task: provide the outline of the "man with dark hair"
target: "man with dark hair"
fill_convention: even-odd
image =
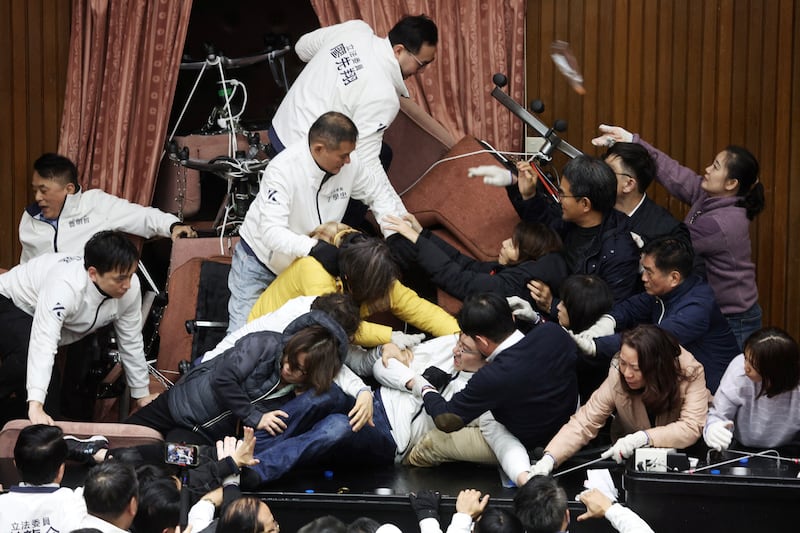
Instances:
[[[554,478],[543,476],[536,476],[519,488],[514,498],[513,509],[527,533],[557,533],[567,531],[570,521],[567,494]],[[596,488],[582,492],[579,496],[580,501],[586,505],[588,511],[578,517],[578,521],[596,517],[605,517],[614,529],[623,533],[652,533],[652,529],[633,511],[611,500]]]
[[[85,482],[83,494],[88,514],[81,523],[81,528],[95,528],[105,533],[121,533],[129,530],[136,514],[138,508],[139,486],[135,472],[132,466],[119,461],[108,461],[93,467],[89,472]]]
[[[413,392],[422,396],[426,412],[432,417],[437,428],[445,432],[456,431],[488,411],[529,449],[544,445],[568,419],[577,404],[576,349],[565,330],[553,322],[540,324],[524,335],[515,328],[511,310],[505,298],[492,293],[470,295],[464,302],[458,321],[462,331],[455,349],[465,353],[480,354],[489,363],[476,372],[463,389],[447,401],[438,393],[437,389],[421,376],[414,377]]]
[[[637,235],[642,242],[636,243],[642,245],[659,236],[668,235],[690,242],[688,230],[684,224],[676,219],[665,209],[651,200],[646,194],[646,190],[655,178],[657,170],[655,162],[647,149],[637,143],[616,142],[609,147],[602,157],[617,177],[617,190],[615,208],[629,217],[631,231]]]
[[[64,440],[62,431],[58,426],[32,425],[21,430],[14,448],[14,461],[22,482],[18,485],[11,486],[7,494],[0,495],[0,531],[14,531],[12,524],[38,524],[42,531],[70,531],[78,527],[86,512],[85,504],[81,493],[59,486],[64,474],[67,446]]]
[[[620,350],[622,335],[613,333],[644,323],[655,324],[674,335],[677,339],[704,367],[708,389],[714,394],[730,361],[741,352],[727,321],[715,301],[713,292],[706,282],[692,272],[693,252],[684,241],[670,237],[662,237],[648,243],[642,250],[642,280],[646,291],[616,304],[608,315],[604,315],[592,328],[575,336],[579,348],[590,356],[604,357],[609,360]]]
[[[59,346],[69,344],[110,323],[114,324],[121,361],[133,396],[141,407],[153,399],[149,394],[149,381],[142,340],[141,296],[138,279],[135,275],[138,261],[138,250],[123,233],[112,231],[104,231],[95,235],[86,243],[84,257],[64,254],[45,254],[0,275],[0,353],[3,369],[0,375],[0,398],[7,398],[13,394],[23,399],[27,390],[27,417],[34,423],[53,424],[53,419],[45,412],[44,405],[47,396],[49,411],[57,415],[58,379],[52,379],[55,354]]]
[[[89,238],[97,232],[104,230],[117,230],[147,238],[157,236],[175,239],[183,236],[197,237],[191,226],[185,225],[175,216],[152,207],[145,207],[111,195],[99,189],[82,190],[78,182],[77,169],[73,162],[64,156],[52,153],[45,153],[35,161],[32,182],[35,200],[23,213],[19,226],[19,237],[22,248],[20,264],[42,254],[56,252],[80,254]]]
[[[229,302],[229,334],[243,326],[253,305],[264,290],[295,258],[313,255],[330,271],[336,272],[336,248],[326,242],[307,236],[322,223],[342,221],[350,197],[365,200],[379,221],[386,215],[405,213],[402,203],[386,179],[367,172],[353,152],[358,132],[354,123],[341,112],[325,112],[312,124],[306,139],[296,142],[273,159],[264,171],[259,193],[249,209],[240,230],[241,239],[235,248],[228,282],[231,294]]]
[[[181,508],[180,493],[174,478],[170,477],[159,478],[139,479],[138,508],[132,524],[132,530],[136,533],[170,533],[179,525]]]
[[[322,113],[333,110],[351,117],[360,131],[357,153],[370,174],[389,181],[379,159],[384,131],[392,123],[400,109],[399,97],[410,96],[403,80],[421,71],[435,59],[439,32],[433,21],[424,15],[404,17],[390,30],[386,38],[378,37],[365,21],[353,20],[316,30],[301,37],[294,46],[299,58],[307,64],[289,90],[275,114],[269,133],[270,142],[277,152],[305,138],[311,124]]]
[[[616,200],[617,180],[611,168],[599,159],[581,155],[572,160],[564,166],[558,192],[558,201],[554,202],[543,190],[539,191],[537,173],[528,163],[520,162],[518,183],[506,186],[510,200],[522,220],[547,224],[560,235],[564,243],[563,252],[570,274],[594,274],[606,281],[617,303],[637,292],[639,248],[631,237],[629,219],[614,208]],[[527,285],[538,308],[556,318],[558,300],[553,296],[558,287],[550,287],[541,281],[533,280]],[[495,185],[507,185],[511,180],[496,181],[495,171],[508,175],[509,170],[491,166],[470,168],[470,176],[484,175],[484,183]]]

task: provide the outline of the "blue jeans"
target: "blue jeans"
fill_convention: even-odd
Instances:
[[[762,310],[757,302],[749,309],[741,313],[729,314],[725,316],[738,343],[740,349],[743,349],[745,340],[753,333],[760,329],[762,325]]]
[[[280,478],[296,465],[311,463],[321,458],[329,450],[333,443],[341,439],[347,432],[351,432],[347,415],[353,404],[353,399],[345,394],[336,384],[332,384],[330,390],[317,395],[314,390],[310,390],[294,398],[279,408],[288,414],[286,421],[287,427],[283,433],[273,436],[262,430],[257,431],[254,455],[261,462],[253,467],[264,482],[270,481]]]
[[[391,464],[394,458],[395,444],[389,430],[388,419],[377,395],[374,401],[374,419],[376,427],[367,426],[357,433],[352,432],[347,414],[354,404],[354,400],[343,392],[337,385],[333,384],[328,392],[317,395],[309,391],[293,399],[280,408],[288,414],[286,431],[274,437],[263,431],[257,431],[254,456],[261,462],[253,467],[264,483],[278,479],[294,467],[318,463],[324,460],[340,463],[343,456],[357,458],[358,464]],[[346,454],[336,453],[346,450]]]
[[[256,257],[248,255],[240,242],[235,246],[228,281],[230,296],[228,306],[229,320],[227,334],[234,332],[246,324],[250,311],[259,297],[264,291],[275,279],[276,275],[262,264]]]

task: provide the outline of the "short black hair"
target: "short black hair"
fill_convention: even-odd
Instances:
[[[484,336],[496,343],[502,342],[516,329],[511,309],[506,299],[496,293],[475,293],[470,295],[464,300],[463,305],[457,316],[457,320],[461,331],[465,334],[473,337],[477,335]]]
[[[514,512],[521,522],[527,533],[555,533],[560,531],[567,511],[568,503],[566,493],[553,477],[547,476],[535,476],[517,490],[513,504]]]
[[[325,113],[316,119],[309,129],[308,138],[309,145],[318,142],[322,142],[328,149],[333,150],[337,149],[342,142],[349,142],[355,144],[358,137],[358,130],[354,122],[349,117],[339,112],[331,111]]]
[[[69,158],[55,153],[44,153],[33,164],[34,169],[42,178],[55,180],[65,186],[71,182],[77,188],[79,187],[78,180],[78,174],[76,166]]]
[[[138,508],[131,527],[132,533],[153,533],[176,527],[179,523],[181,506],[180,497],[180,492],[177,487],[175,479],[167,477],[159,479],[150,479],[146,482],[141,479],[138,500]]]
[[[562,283],[559,294],[569,317],[569,329],[576,333],[580,333],[590,327],[604,314],[609,312],[613,305],[613,294],[605,280],[596,275],[582,274],[576,274],[566,278]]]
[[[349,293],[331,293],[319,296],[311,304],[310,309],[322,311],[326,313],[341,326],[348,338],[352,338],[357,330],[361,322],[360,311],[353,298]]]
[[[602,160],[584,155],[580,155],[568,162],[563,168],[563,177],[570,185],[572,195],[578,198],[587,198],[591,203],[592,209],[604,214],[611,212],[616,202],[617,180],[613,170]]]
[[[436,46],[438,42],[438,30],[436,25],[430,18],[423,14],[420,15],[414,16],[408,15],[400,19],[388,33],[388,37],[392,46],[399,44],[403,45],[406,50],[413,54],[417,54],[424,43],[432,46]]]
[[[647,255],[652,256],[656,267],[661,271],[667,273],[673,271],[677,271],[684,280],[693,272],[694,252],[691,246],[682,240],[669,236],[661,236],[645,244],[641,251],[643,256]]]
[[[130,239],[122,232],[106,230],[94,234],[85,245],[84,252],[84,266],[88,271],[88,267],[94,267],[100,275],[109,272],[127,272],[138,263],[139,257],[138,251]]]
[[[17,470],[23,482],[33,485],[41,485],[51,483],[56,479],[59,469],[66,459],[67,453],[67,445],[63,438],[63,433],[60,427],[41,424],[36,424],[25,427],[21,430],[14,448],[14,458]]]
[[[375,533],[380,528],[382,524],[371,518],[362,516],[357,518],[347,525],[346,533]]]
[[[138,497],[138,482],[133,466],[117,461],[106,461],[90,469],[84,484],[84,498],[89,514],[110,522],[120,516],[129,504],[132,498]]]
[[[474,524],[473,533],[523,533],[524,530],[519,519],[510,510],[489,506],[482,512],[480,517]]]
[[[621,162],[626,171],[632,173],[631,177],[635,179],[637,183],[637,188],[640,193],[644,193],[655,178],[657,171],[657,167],[655,161],[646,148],[638,143],[617,142],[608,148],[602,159],[606,160],[613,156],[617,156]]]

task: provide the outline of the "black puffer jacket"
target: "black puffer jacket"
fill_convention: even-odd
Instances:
[[[181,426],[202,432],[212,438],[220,437],[213,427],[223,421],[230,422],[229,417],[234,416],[248,426],[256,428],[263,414],[256,404],[273,394],[277,389],[280,379],[281,362],[284,346],[292,335],[309,326],[320,325],[329,330],[339,342],[339,360],[344,361],[348,348],[348,339],[343,329],[325,313],[320,311],[312,311],[299,317],[287,326],[283,333],[265,331],[252,333],[241,338],[234,346],[218,356],[193,368],[167,393],[170,413],[174,420]]]

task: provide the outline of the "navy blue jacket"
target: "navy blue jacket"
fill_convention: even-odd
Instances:
[[[248,426],[256,428],[264,411],[258,403],[277,391],[280,379],[281,361],[284,347],[289,338],[300,330],[313,325],[321,325],[333,333],[339,342],[339,358],[344,361],[349,345],[347,337],[342,328],[325,313],[320,311],[312,311],[297,318],[287,326],[283,333],[265,331],[248,334],[237,341],[235,345],[218,356],[194,367],[167,392],[170,414],[179,425],[199,431],[212,438],[220,438],[216,426],[229,427],[231,415]]]
[[[631,237],[628,216],[613,209],[603,217],[598,235],[580,261],[581,267],[571,274],[593,274],[603,279],[609,286],[616,303],[638,292],[639,266],[640,253],[638,247]],[[556,205],[541,193],[527,200],[523,200],[516,185],[507,187],[508,195],[518,214],[523,221],[544,223],[554,230],[566,241],[566,237],[577,225],[562,219],[560,206]],[[558,301],[554,298],[551,314],[556,317],[555,307]]]
[[[458,416],[465,425],[487,411],[491,411],[495,419],[501,423],[529,449],[546,445],[575,411],[577,403],[576,346],[564,329],[553,323],[544,323],[535,327],[519,342],[497,354],[491,362],[482,368],[470,379],[465,388],[448,401],[436,392],[426,392],[423,397],[425,409],[442,431],[451,431],[459,428],[445,426],[448,414]]]
[[[677,339],[704,367],[707,385],[712,394],[716,391],[722,376],[731,360],[741,352],[727,321],[716,303],[713,292],[708,284],[698,276],[692,275],[665,296],[658,297],[643,293],[634,296],[615,306],[610,313],[616,321],[616,330],[621,331],[642,323],[655,324],[674,335]],[[621,343],[620,333],[610,336],[596,339],[597,355],[610,358],[620,349]]]

